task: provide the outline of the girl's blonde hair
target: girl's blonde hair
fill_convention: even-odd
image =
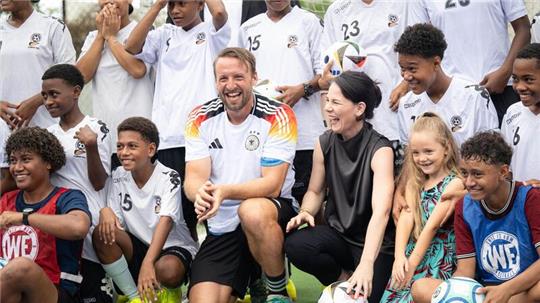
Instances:
[[[431,112],[426,112],[416,120],[411,129],[409,137],[409,141],[413,134],[420,132],[429,132],[434,135],[434,139],[446,149],[443,165],[445,170],[457,174],[459,158],[458,148],[450,130],[439,116]],[[417,240],[423,228],[421,208],[421,198],[420,194],[428,177],[414,164],[412,152],[408,146],[405,153],[405,161],[402,173],[406,175],[405,198],[414,216],[414,225],[413,236]]]

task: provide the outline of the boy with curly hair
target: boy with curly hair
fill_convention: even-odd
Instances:
[[[482,132],[467,140],[461,147],[462,160],[460,168],[468,194],[456,204],[454,223],[456,238],[457,269],[453,276],[479,278],[484,287],[478,290],[486,295],[484,302],[537,302],[540,298],[540,202],[540,190],[509,179],[508,175],[513,151],[498,132]],[[426,278],[415,282],[412,287],[414,302],[430,302],[433,293],[442,280]]]
[[[83,240],[88,232],[90,225],[91,217],[84,194],[80,191],[53,186],[50,180],[51,174],[60,169],[64,165],[66,160],[63,148],[55,136],[46,130],[36,127],[19,129],[9,137],[6,143],[6,152],[9,157],[9,169],[19,189],[6,193],[0,201],[0,242],[2,246],[0,250],[0,258],[9,260],[8,264],[0,270],[0,284],[2,288],[0,295],[0,302],[22,302],[73,303],[78,302],[79,286],[82,280],[79,270]]]
[[[107,197],[108,207],[101,209],[99,223],[93,233],[93,243],[98,257],[106,271],[130,302],[151,301],[159,297],[159,303],[179,302],[181,297],[180,286],[186,279],[193,257],[197,250],[197,244],[191,237],[183,216],[180,191],[181,181],[178,172],[165,166],[156,160],[159,143],[159,135],[155,124],[144,117],[132,117],[123,121],[118,127],[117,154],[122,165],[113,172],[112,184]]]

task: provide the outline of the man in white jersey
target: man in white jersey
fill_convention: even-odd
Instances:
[[[128,117],[139,116],[150,118],[152,107],[152,101],[154,89],[154,84],[150,76],[150,65],[142,62],[124,49],[124,43],[138,22],[130,20],[130,13],[134,9],[128,1],[123,0],[98,0],[101,8],[96,21],[97,30],[92,31],[88,34],[82,47],[77,66],[83,75],[86,83],[92,81],[92,103],[93,115],[106,123],[113,130],[110,134],[112,143],[116,145],[116,134],[115,130],[119,123]],[[113,154],[112,168],[120,166],[117,156]]]
[[[42,93],[45,107],[53,118],[60,118],[59,123],[49,126],[47,130],[57,137],[63,148],[66,155],[66,164],[60,169],[51,175],[51,183],[56,186],[80,190],[85,195],[91,215],[91,224],[90,229],[84,241],[81,264],[81,275],[83,279],[81,284],[80,295],[83,299],[91,298],[97,302],[112,302],[112,287],[105,278],[105,274],[94,251],[92,244],[92,231],[99,221],[99,212],[105,205],[105,185],[110,173],[111,137],[107,125],[98,119],[86,116],[81,111],[78,104],[80,94],[84,86],[83,76],[75,66],[68,64],[59,64],[47,69],[43,75]],[[110,288],[110,293],[101,291],[101,287]]]
[[[290,106],[253,93],[253,87],[257,80],[255,57],[250,52],[242,48],[226,48],[218,56],[214,64],[216,83],[220,96],[192,110],[186,129],[186,193],[194,202],[199,221],[207,220],[208,235],[194,261],[192,269],[189,298],[192,303],[207,302],[208,298],[215,298],[215,302],[230,302],[232,297],[243,297],[250,277],[256,277],[254,271],[257,262],[266,276],[269,293],[268,302],[290,302],[285,290],[286,282],[283,249],[284,231],[288,220],[296,214],[297,203],[291,195],[294,176],[291,166],[294,156],[297,137],[297,127],[294,113]]]
[[[309,183],[311,172],[313,150],[318,136],[325,131],[320,105],[320,94],[316,93],[318,89],[318,81],[321,72],[320,51],[319,43],[322,30],[321,22],[315,15],[296,6],[292,7],[290,0],[278,2],[266,1],[267,11],[248,20],[241,27],[239,40],[240,46],[250,50],[255,57],[257,64],[256,70],[259,78],[269,80],[280,91],[275,98],[293,108],[298,124],[298,137],[297,150],[294,161],[295,175],[296,180],[293,189],[293,195],[297,201],[301,201]],[[275,64],[278,59],[280,64]]]
[[[114,170],[112,181],[107,200],[108,206],[101,211],[99,224],[93,232],[93,241],[96,253],[105,270],[124,294],[134,303],[152,301],[159,297],[160,302],[170,303],[179,301],[181,297],[180,287],[189,271],[191,261],[197,250],[197,245],[191,237],[182,215],[180,191],[181,181],[179,174],[155,160],[159,139],[157,128],[150,120],[142,117],[133,117],[125,120],[118,126],[117,154],[123,166]]]
[[[225,48],[230,38],[230,28],[227,22],[227,14],[221,0],[170,1],[166,0],[157,0],[143,18],[132,31],[126,43],[126,49],[142,61],[153,65],[156,69],[156,76],[154,96],[152,111],[152,121],[157,125],[160,135],[160,149],[157,156],[163,164],[178,171],[183,179],[185,166],[185,143],[183,132],[189,112],[196,106],[217,96],[213,77],[212,63],[218,52]],[[196,220],[192,204],[183,196],[183,208],[187,223],[190,228],[192,235],[196,238]],[[166,24],[149,32],[152,25],[159,13],[166,5],[173,24]],[[200,14],[206,2],[214,18],[204,23],[201,19]]]
[[[480,1],[462,0],[435,1],[431,0],[416,0],[424,7],[420,10],[415,10],[415,19],[430,23],[441,30],[445,35],[448,46],[442,65],[444,71],[453,76],[459,76],[478,84],[485,86],[490,94],[498,114],[499,124],[508,106],[520,100],[514,92],[509,81],[512,71],[512,64],[518,51],[530,42],[530,25],[524,0],[484,0]],[[510,22],[515,34],[510,44],[508,28]]]
[[[437,113],[447,125],[452,132],[456,141],[459,145],[477,132],[498,128],[498,123],[496,113],[488,92],[482,87],[457,77],[451,77],[445,74],[440,64],[447,45],[441,31],[429,24],[417,24],[407,28],[395,46],[395,50],[399,55],[399,62],[404,80],[408,83],[411,91],[401,98],[398,111],[400,135],[400,142],[405,145],[408,143],[409,131],[416,117],[427,111]]]
[[[540,151],[540,107],[540,43],[532,43],[519,51],[513,66],[513,72],[512,76],[514,88],[519,95],[521,102],[511,105],[508,109],[504,117],[501,128],[501,132],[506,141],[513,149],[511,168],[514,180],[525,181],[529,181],[532,179],[540,180],[540,158],[532,154]]]
[[[42,14],[34,10],[30,0],[5,0],[0,2],[1,11],[10,13],[6,19],[0,21],[0,65],[2,72],[0,72],[0,117],[13,128],[29,124],[45,128],[57,122],[41,106],[43,102],[41,95],[41,77],[46,69],[55,64],[62,63],[73,63],[75,59],[75,51],[69,31],[65,24],[59,20]]]

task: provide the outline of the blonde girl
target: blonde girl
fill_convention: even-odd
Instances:
[[[395,259],[392,271],[392,277],[388,283],[381,302],[413,302],[410,291],[410,287],[415,280],[425,277],[435,277],[443,280],[451,277],[456,265],[455,252],[455,237],[452,222],[444,222],[444,218],[449,210],[450,203],[440,203],[440,199],[445,191],[455,191],[463,189],[462,181],[457,177],[459,157],[456,144],[450,131],[440,117],[428,111],[418,118],[412,127],[406,153],[403,173],[407,176],[405,191],[405,197],[410,211],[402,211],[399,218],[396,232]]]

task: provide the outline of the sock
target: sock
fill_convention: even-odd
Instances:
[[[129,271],[127,262],[123,254],[119,259],[114,262],[110,264],[102,264],[105,271],[113,280],[123,293],[131,299],[138,297],[138,292],[137,287]]]
[[[280,275],[275,277],[267,276],[266,277],[266,281],[268,288],[269,294],[277,294],[281,295],[288,296],[286,289],[287,281],[285,274],[285,272],[284,272]]]

